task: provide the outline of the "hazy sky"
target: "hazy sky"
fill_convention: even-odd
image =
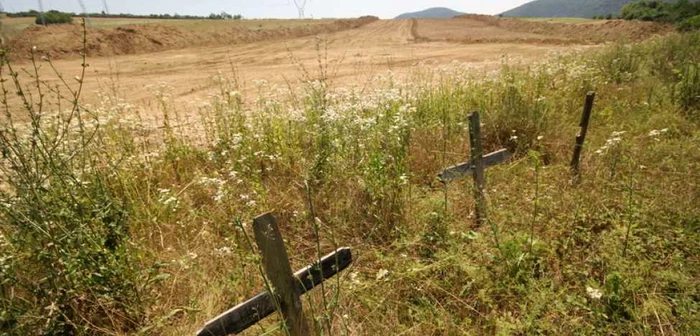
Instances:
[[[355,17],[363,15],[374,15],[384,18],[391,18],[405,12],[421,10],[431,7],[448,7],[462,12],[488,14],[496,14],[530,1],[528,0],[342,0],[307,0],[306,12],[308,17],[320,18],[325,17]],[[298,16],[293,0],[106,0],[110,13],[132,13],[137,14],[170,13],[206,15],[212,12],[218,12],[225,11],[232,14],[241,14],[245,17],[252,18],[270,17],[279,18],[289,18]],[[54,9],[73,12],[82,12],[79,4],[80,0],[43,0],[44,10]],[[5,10],[10,12],[38,9],[39,0],[0,0]],[[83,0],[88,12],[98,12],[103,10],[103,0]]]

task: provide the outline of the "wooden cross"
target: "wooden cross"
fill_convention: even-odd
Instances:
[[[448,184],[454,181],[462,179],[472,175],[474,173],[475,167],[474,163],[470,159],[470,161],[447,168],[437,175],[441,182]],[[502,149],[495,152],[483,156],[483,163],[485,169],[502,163],[508,160],[510,156],[508,149]]]
[[[262,261],[265,272],[274,290],[274,296],[265,291],[227,311],[208,322],[196,335],[201,336],[223,336],[240,333],[270,315],[278,308],[282,314],[291,336],[309,335],[309,329],[303,314],[300,296],[348,267],[352,261],[352,254],[350,248],[341,248],[332,253],[325,256],[316,264],[310,265],[298,271],[292,275],[286,250],[275,218],[269,213],[254,219],[254,230],[256,242],[260,249],[263,257]]]
[[[508,149],[502,149],[484,156],[481,140],[479,113],[475,112],[468,115],[469,121],[469,127],[471,151],[471,160],[467,162],[443,170],[438,176],[441,182],[447,184],[454,181],[471,175],[474,179],[475,187],[474,195],[476,202],[476,219],[479,224],[484,224],[487,217],[486,206],[486,201],[484,192],[485,184],[485,176],[484,169],[505,162],[510,156]]]
[[[571,163],[571,169],[574,175],[576,183],[580,180],[580,159],[582,152],[587,133],[595,99],[595,92],[587,92],[584,108],[582,114],[580,125],[580,131],[576,138],[576,142],[575,144],[574,151]]]

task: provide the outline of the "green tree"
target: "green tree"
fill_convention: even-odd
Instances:
[[[37,14],[35,21],[36,24],[50,25],[55,24],[69,24],[73,22],[73,17],[71,13],[65,13],[54,10],[52,10],[42,14],[38,13]]]

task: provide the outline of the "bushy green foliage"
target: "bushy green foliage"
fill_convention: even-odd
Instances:
[[[73,13],[65,13],[53,10],[41,14],[37,14],[35,21],[36,24],[48,25],[61,24],[68,24],[73,22]]]
[[[76,86],[60,87],[67,94],[56,96],[55,102],[68,103],[68,109],[51,118],[44,118],[49,99],[41,90],[43,83],[38,72],[32,74],[39,80],[32,86],[21,86],[19,75],[1,51],[0,62],[4,111],[0,132],[0,151],[2,155],[0,168],[0,280],[0,333],[13,335],[30,334],[57,335],[96,334],[98,330],[133,331],[144,317],[144,292],[154,283],[150,280],[160,273],[155,269],[141,269],[129,239],[130,201],[119,194],[120,181],[113,172],[120,167],[103,156],[110,127],[94,118],[90,111],[79,104],[82,81]],[[16,94],[19,105],[8,104],[8,90]],[[38,98],[30,93],[39,90]]]
[[[643,0],[645,1],[634,2],[627,5],[622,9],[621,18],[629,20],[657,21],[677,24],[680,30],[691,30],[699,26],[700,19],[692,19],[700,14],[700,2],[696,1],[682,0],[672,3],[662,1],[650,0]]]
[[[689,18],[682,21],[678,24],[678,27],[680,31],[688,32],[689,31],[700,30],[700,14],[697,15]]]

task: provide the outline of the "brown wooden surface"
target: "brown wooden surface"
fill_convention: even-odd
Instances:
[[[595,98],[595,92],[589,92],[586,97],[585,104],[580,124],[580,131],[577,137],[573,155],[571,163],[571,167],[572,171],[577,178],[580,174],[580,160],[583,147],[587,133],[588,129]]]
[[[223,336],[240,333],[271,314],[275,312],[275,304],[268,292],[264,292],[242,303],[220,315],[208,322],[197,334],[197,336]],[[297,280],[298,291],[302,294],[312,289],[323,281],[332,277],[348,267],[352,261],[352,254],[350,249],[346,247],[338,250],[323,257],[320,262],[306,267],[298,271],[294,274]]]
[[[304,336],[309,335],[309,329],[303,314],[302,304],[299,296],[301,294],[294,278],[282,237],[275,218],[272,214],[268,213],[254,219],[253,227],[256,241],[262,255],[262,263],[267,277],[275,293],[275,297],[279,299],[277,303],[286,325],[291,336]]]
[[[473,169],[474,165],[472,161],[469,161],[443,170],[438,176],[439,180],[444,183],[449,183],[472,175],[474,171]],[[510,156],[508,149],[501,149],[501,150],[491,153],[483,157],[483,162],[485,169],[504,162],[508,160]]]

